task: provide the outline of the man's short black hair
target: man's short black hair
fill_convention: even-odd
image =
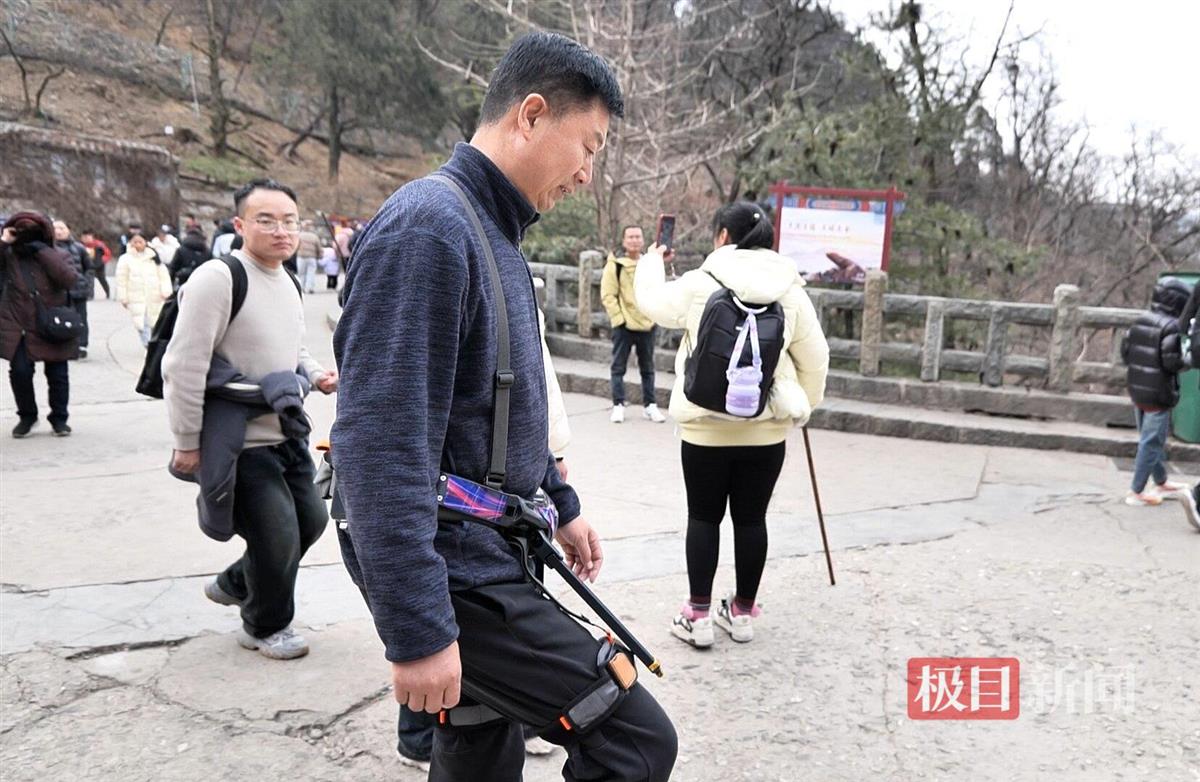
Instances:
[[[503,57],[493,73],[481,109],[480,123],[484,125],[499,121],[510,108],[530,94],[537,93],[545,98],[552,111],[575,109],[599,100],[613,117],[623,118],[624,106],[620,88],[613,70],[599,55],[566,36],[545,32],[534,32],[525,35],[515,41]]]
[[[235,214],[240,215],[245,200],[253,191],[258,189],[278,191],[284,193],[295,202],[299,203],[295,193],[290,187],[270,178],[259,178],[250,181],[235,191],[234,198]]]

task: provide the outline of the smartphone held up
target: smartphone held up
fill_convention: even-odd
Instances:
[[[671,277],[675,279],[676,275],[673,261],[674,257],[674,246],[676,219],[674,214],[659,214],[655,238],[655,244],[664,247],[664,260],[668,263]]]

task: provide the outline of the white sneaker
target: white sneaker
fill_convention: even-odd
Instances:
[[[672,619],[671,634],[696,648],[707,648],[712,646],[714,642],[713,623],[711,616],[695,619],[689,619],[682,611]]]
[[[624,422],[625,418],[624,405],[614,405],[610,417],[610,422],[619,424]]]
[[[400,763],[405,766],[417,769],[426,773],[430,771],[432,761],[413,758],[406,755],[397,748],[397,757]]]
[[[643,410],[643,417],[655,423],[662,423],[666,421],[665,417],[660,411],[655,403],[650,404],[645,406]]]
[[[1183,484],[1168,481],[1162,484],[1150,483],[1144,493],[1158,496],[1164,500],[1169,500],[1182,499],[1184,494],[1190,492],[1190,487]]]
[[[732,610],[734,599],[734,593],[729,593],[721,602],[717,610],[715,623],[727,632],[735,642],[748,643],[754,639],[753,619],[752,615],[733,615]]]
[[[289,626],[265,638],[256,638],[248,634],[244,629],[240,631],[237,640],[242,647],[249,650],[256,650],[264,656],[273,659],[283,660],[301,657],[309,653],[309,647],[305,639]]]
[[[1184,506],[1185,512],[1190,523],[1200,532],[1200,507],[1197,506],[1200,501],[1200,483],[1197,486],[1194,490],[1186,490],[1180,495],[1179,499]]]
[[[1140,494],[1129,491],[1124,500],[1125,504],[1131,506],[1157,506],[1162,504],[1163,500],[1163,496],[1159,494],[1148,491],[1144,491]]]

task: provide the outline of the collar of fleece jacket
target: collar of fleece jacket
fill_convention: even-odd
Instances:
[[[540,216],[535,209],[496,165],[481,151],[466,143],[458,143],[451,158],[443,168],[443,172],[451,174],[455,180],[484,207],[508,240],[515,245],[519,245],[526,230],[538,220]]]

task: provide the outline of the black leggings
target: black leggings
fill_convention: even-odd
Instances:
[[[682,465],[687,493],[688,513],[686,552],[691,595],[693,599],[711,598],[713,581],[719,558],[720,526],[728,504],[734,528],[736,591],[737,597],[752,601],[757,593],[767,555],[767,534],[765,514],[784,461],[786,443],[762,446],[738,446],[722,447],[700,446],[683,442],[682,447]]]

